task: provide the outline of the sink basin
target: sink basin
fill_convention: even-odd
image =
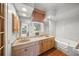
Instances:
[[[22,39],[17,42],[26,42],[30,40],[28,39]]]
[[[29,38],[23,37],[19,37],[18,40],[18,42],[26,42],[30,40]]]
[[[44,37],[50,37],[47,35],[43,35],[45,36],[41,36]]]
[[[45,37],[49,37],[47,34]]]

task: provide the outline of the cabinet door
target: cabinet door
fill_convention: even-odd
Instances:
[[[24,48],[24,53],[25,51],[24,55],[27,56],[33,56],[33,46],[29,46],[29,47]]]
[[[48,40],[46,39],[44,40],[43,41],[43,52],[47,51],[48,49]]]
[[[40,47],[39,45],[40,49],[40,53],[42,53],[48,50],[48,40],[46,39],[40,41]]]
[[[4,17],[4,3],[0,3],[0,15]]]
[[[0,32],[4,32],[4,19],[0,17]]]
[[[40,55],[39,48],[39,44],[37,44],[33,46],[33,56],[35,56]]]
[[[25,53],[24,49],[15,49],[17,50],[13,50],[12,53],[13,56],[23,56]]]
[[[48,45],[47,43],[48,47],[47,49],[50,49],[54,47],[54,39],[53,38],[49,38],[48,40],[47,38]]]
[[[50,48],[53,48],[55,45],[55,39],[53,38],[51,38],[50,43],[51,41],[50,46]]]
[[[39,41],[39,52],[40,54],[43,53],[43,40]]]
[[[40,53],[42,53],[52,48],[53,48],[54,44],[54,40],[50,38],[49,38],[47,39],[46,39],[39,41],[39,47]]]

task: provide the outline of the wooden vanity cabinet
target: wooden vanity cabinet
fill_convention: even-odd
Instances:
[[[17,46],[13,47],[12,48],[12,55],[17,56],[36,56],[41,54],[54,47],[55,43],[55,41],[53,37],[51,38],[49,38],[41,40],[31,43]]]
[[[43,53],[48,50],[54,47],[55,46],[55,42],[54,37],[53,38],[49,38],[39,41],[39,46],[40,50],[39,48],[40,53]]]
[[[31,44],[26,44],[13,47],[12,48],[12,55],[17,56],[32,56],[33,54],[33,48],[35,44],[36,43],[29,43]]]

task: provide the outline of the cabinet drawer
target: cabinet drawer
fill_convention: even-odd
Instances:
[[[12,51],[12,55],[17,56],[32,56],[33,54],[33,47],[29,47],[31,46],[19,49],[13,49]]]
[[[13,49],[12,51],[12,55],[15,56],[20,56],[24,55],[25,52],[24,49]]]
[[[12,49],[20,49],[26,47],[24,48],[35,45],[36,43],[33,42],[33,43],[24,44],[12,47]]]
[[[38,46],[39,48],[38,42],[34,42],[34,43],[27,44],[18,46],[12,48],[12,55],[17,56],[28,56],[39,55],[39,50]]]
[[[34,51],[33,46],[31,46],[27,48],[27,46],[24,51],[25,51],[25,56],[33,56],[33,49]]]

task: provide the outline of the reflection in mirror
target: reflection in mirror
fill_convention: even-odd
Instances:
[[[28,24],[22,24],[21,27],[21,36],[26,37],[28,36]]]
[[[34,32],[36,36],[40,34],[39,33],[41,32],[41,23],[39,22],[32,22],[33,24]]]
[[[20,24],[18,17],[18,16],[13,13],[12,14],[12,31],[14,32],[18,32],[19,30],[19,25],[20,27],[19,22]]]
[[[49,34],[49,20],[45,20],[47,21],[44,21],[44,32],[47,34]]]

